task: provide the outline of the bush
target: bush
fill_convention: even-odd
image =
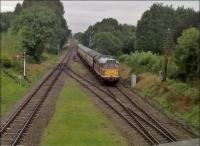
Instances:
[[[199,52],[199,48],[200,34],[199,30],[193,27],[183,31],[181,36],[178,39],[178,43],[174,52],[174,59],[176,62],[179,68],[178,69],[180,73],[180,74],[184,75],[186,80],[188,81],[191,80],[195,81],[198,77],[200,72],[198,71],[200,70],[199,63],[199,58],[198,56]]]
[[[164,62],[163,56],[161,56],[157,54],[152,53],[151,51],[145,52],[141,52],[135,51],[137,52],[132,53],[129,55],[123,55],[119,57],[120,62],[124,62],[126,64],[131,67],[132,71],[133,71],[136,73],[144,72],[146,71],[154,73],[158,73],[159,71],[163,69],[163,60]],[[178,72],[178,68],[174,61],[172,57],[169,57],[168,68],[168,73],[167,71],[168,76],[172,78],[177,76]]]
[[[125,54],[120,56],[119,57],[119,61],[122,62],[127,62],[128,58],[129,60],[129,55]]]
[[[5,55],[2,55],[1,58],[1,67],[7,68],[11,68],[13,66],[12,61],[12,59]]]
[[[172,57],[170,57],[168,63],[168,74],[167,72],[168,77],[172,78],[176,78],[177,77],[179,73],[178,72],[178,66],[177,65]]]

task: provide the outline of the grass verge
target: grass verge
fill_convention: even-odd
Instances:
[[[143,73],[141,74],[140,75],[140,79],[136,87],[139,91],[142,94],[147,97],[151,98],[153,101],[158,103],[164,111],[169,112],[175,116],[178,117],[186,122],[193,127],[197,129],[199,129],[199,119],[200,115],[199,110],[198,89],[188,84],[179,82],[172,80],[169,79],[165,82],[160,82],[159,77],[156,75],[149,73]]]
[[[104,116],[91,102],[88,97],[77,85],[78,84],[71,80],[67,82],[67,83],[62,90],[57,101],[55,113],[48,126],[45,130],[42,137],[42,141],[40,146],[123,146],[127,145],[125,139],[119,135],[120,134],[116,131],[114,129],[107,119]]]
[[[21,73],[22,75],[22,67],[21,69],[17,68],[11,68],[7,69],[3,68],[1,70],[1,111],[0,116],[3,117],[10,108],[22,97],[23,97],[30,88],[32,86],[46,73],[46,71],[50,69],[58,61],[59,57],[55,55],[52,55],[48,54],[46,60],[40,64],[36,64],[28,63],[27,66],[27,77],[30,81],[30,83],[24,80],[19,81],[18,77]]]
[[[70,68],[74,68],[72,69],[80,74],[80,75],[85,76],[87,72],[84,66],[78,62],[74,61],[72,61],[70,65],[72,67]]]

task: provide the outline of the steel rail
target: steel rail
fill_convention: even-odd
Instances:
[[[118,111],[110,104],[105,100],[98,94],[93,90],[86,85],[77,78],[68,72],[70,71],[74,74],[76,75],[76,73],[71,70],[65,71],[67,70],[63,70],[65,73],[74,79],[78,82],[83,86],[93,93],[95,95],[109,107],[123,119],[132,127],[137,130],[139,134],[140,133],[151,145],[158,144],[155,140],[153,140],[150,138],[148,137],[150,136],[146,135],[148,134],[142,131],[132,122],[125,116]],[[102,92],[109,96],[112,96],[105,91],[100,88],[98,88],[98,86],[93,85],[95,84],[89,84],[91,85]],[[82,78],[80,79],[87,81],[86,79]],[[79,78],[81,77],[79,76],[78,76]]]
[[[168,131],[164,126],[163,126],[149,114],[142,108],[137,104],[131,100],[131,98],[122,90],[118,87],[115,87],[131,102],[131,104],[132,104],[136,107],[149,118],[159,127],[158,130],[159,128],[163,130],[160,131],[163,131],[167,134],[165,134],[171,142],[173,142],[177,141],[177,138],[174,136],[169,132]]]
[[[3,126],[0,131],[0,137],[6,129],[15,118],[25,106],[38,91],[43,85],[52,75],[57,69],[58,69],[59,65],[60,64],[56,65],[52,71],[50,72],[49,73],[42,81],[34,90],[22,104],[11,117],[11,119],[10,117],[8,121],[6,121],[6,122]],[[60,61],[63,62],[66,56]]]
[[[36,105],[34,105],[34,109],[31,113],[30,116],[26,117],[28,118],[25,123],[22,124],[23,126],[20,130],[16,137],[14,137],[14,140],[13,140],[11,145],[14,146],[17,144],[22,135],[25,130],[25,129],[28,125],[34,116],[35,114],[38,110],[40,106],[43,102],[49,93],[55,83],[62,72],[63,68],[62,64],[66,65],[69,61],[73,50],[73,48],[71,52],[70,50],[72,49],[69,49],[66,54],[61,60],[59,64],[56,65],[52,70],[42,81],[34,90],[23,103],[11,117],[1,129],[0,133],[2,137],[2,135],[6,129],[14,120],[17,116],[29,102],[44,84],[44,83],[56,73],[57,70],[58,72],[55,76],[55,77],[51,83],[48,87],[45,93]]]
[[[164,136],[167,140],[171,142],[176,141],[175,137],[167,131],[167,130],[154,119],[151,117],[154,123],[155,120],[156,126],[158,123],[159,127],[159,128],[154,125],[142,117],[140,116],[136,113],[138,117],[144,121],[158,132]],[[98,89],[105,93],[117,102],[123,107],[126,112],[128,112],[131,117],[138,123],[138,119],[135,119],[135,115],[133,114],[131,110],[121,103],[122,102],[115,98],[114,99],[114,94],[108,89],[106,90],[110,92],[110,94],[106,93],[106,91],[101,88],[100,88],[90,81],[81,76],[69,68],[69,70],[79,77],[80,78],[87,82],[88,82],[94,86]],[[148,136],[152,138],[152,139],[155,143],[156,144],[160,143],[157,141],[159,140],[157,140],[150,134],[146,128],[140,124],[139,124]],[[135,105],[139,108],[142,108],[140,107],[134,103],[133,102],[128,96],[129,101]],[[143,110],[147,115],[147,116],[151,116],[149,115]],[[124,91],[119,90],[122,92]],[[174,137],[174,139],[172,138]],[[160,128],[162,129],[159,129]]]
[[[168,118],[174,122],[179,123],[185,131],[186,131],[191,134],[193,138],[197,138],[198,136],[198,134],[193,132],[191,129],[191,127],[186,126],[188,125],[183,125],[183,123],[182,123],[176,119],[174,119],[169,115],[165,113],[164,113],[167,117]],[[141,95],[134,91],[130,89],[130,87],[123,83],[125,82],[121,81],[120,82],[120,83],[123,87],[127,89],[132,93],[139,97],[143,100],[144,100],[144,96],[143,98]],[[161,110],[157,108],[159,107],[155,108],[159,111]],[[147,102],[152,106],[149,102],[148,100]]]
[[[42,98],[39,102],[35,107],[33,111],[26,122],[22,128],[21,128],[19,133],[15,139],[12,144],[12,146],[15,146],[18,142],[22,135],[25,130],[25,129],[28,125],[34,116],[35,114],[38,110],[40,106],[43,102],[49,93],[55,83],[60,75],[62,71],[61,69],[54,79],[51,84],[46,91]]]

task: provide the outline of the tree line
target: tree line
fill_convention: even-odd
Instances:
[[[37,62],[41,62],[41,56],[45,50],[51,53],[57,53],[57,50],[63,47],[64,43],[66,43],[67,39],[71,34],[71,30],[68,29],[67,23],[64,17],[64,9],[62,4],[60,0],[50,1],[38,1],[24,0],[23,4],[17,4],[15,8],[14,12],[1,13],[2,20],[1,21],[1,32],[10,33],[13,35],[20,37],[21,50],[24,51]]]
[[[157,54],[163,55],[165,47],[169,49],[170,56],[178,68],[176,74],[184,80],[190,78],[195,78],[199,77],[200,72],[199,41],[199,31],[200,27],[199,20],[199,11],[197,12],[190,8],[179,7],[175,9],[171,6],[165,6],[160,3],[156,3],[151,6],[150,9],[145,11],[136,26],[124,24],[120,24],[116,19],[112,18],[107,18],[102,20],[102,21],[88,27],[88,29],[84,32],[75,34],[75,38],[81,43],[94,49],[104,54],[110,55],[119,56],[123,54],[128,54],[136,52],[134,51],[145,52],[150,51]]]
[[[75,34],[75,38],[76,38],[82,43],[85,45],[95,49],[96,50],[102,53],[110,55],[113,54],[117,55],[121,54],[121,52],[125,53],[129,53],[134,50],[134,46],[135,38],[136,27],[132,25],[124,24],[119,24],[119,23],[116,19],[112,18],[106,18],[101,21],[102,22],[97,22],[96,24],[89,26],[87,30],[83,33],[79,33]]]

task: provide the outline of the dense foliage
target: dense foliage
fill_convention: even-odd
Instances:
[[[120,57],[121,61],[125,61],[134,71],[134,68],[139,68],[144,71],[149,71],[157,74],[159,70],[164,70],[164,49],[168,48],[169,52],[169,59],[167,73],[168,77],[178,78],[182,80],[195,80],[198,76],[200,68],[197,64],[200,64],[198,56],[199,52],[199,47],[198,43],[199,39],[199,13],[189,8],[179,7],[175,9],[171,6],[165,6],[161,3],[154,3],[150,8],[150,9],[144,12],[141,18],[138,22],[137,27],[130,25],[124,24],[120,24],[116,19],[112,18],[103,19],[102,21],[88,27],[88,29],[83,33],[79,33],[75,34],[75,38],[79,39],[79,42],[96,50],[104,54],[119,56],[121,54],[130,54],[128,55],[123,55]]]
[[[159,71],[161,71],[163,67],[163,57],[158,54],[155,54],[150,51],[144,52],[143,51],[141,52],[135,51],[137,52],[132,53],[129,55],[123,55],[119,57],[119,61],[122,62],[126,63],[130,68],[131,66],[132,72],[133,72],[138,74],[144,72],[150,72],[154,73],[159,74]],[[178,68],[173,58],[174,57],[170,57],[169,59],[168,76],[171,78],[177,77],[177,74]]]
[[[5,21],[4,18],[1,22],[1,31],[4,31],[8,33],[12,30],[13,35],[20,37],[21,47],[21,51],[26,51],[28,55],[36,61],[40,63],[42,54],[45,50],[52,53],[56,53],[61,48],[62,48],[67,39],[71,35],[71,31],[68,28],[66,21],[64,18],[64,9],[62,4],[60,0],[50,1],[38,1],[24,0],[23,5],[17,4],[14,12],[1,13],[1,15],[5,16]]]
[[[121,41],[114,35],[110,32],[100,32],[94,35],[93,43],[93,46],[97,51],[108,55],[117,54],[122,50],[120,50],[122,46]]]
[[[0,26],[0,30],[1,32],[5,32],[8,31],[8,30],[10,26],[12,21],[15,17],[16,16],[21,12],[22,8],[21,4],[18,3],[15,8],[14,12],[4,12],[0,13],[1,22]]]
[[[3,12],[5,13],[0,13],[1,22],[0,25],[0,31],[3,32],[7,31],[10,26],[11,22],[11,20],[12,20],[14,16],[12,12]]]
[[[182,7],[180,7],[175,10],[170,6],[164,6],[161,4],[153,4],[150,9],[144,12],[141,18],[142,19],[138,21],[137,27],[136,38],[136,48],[139,50],[147,51],[148,50],[157,53],[163,53],[164,42],[167,41],[174,41],[175,44],[177,39],[178,38],[183,30],[184,29],[194,26],[194,27],[198,27],[199,23],[199,12],[196,12],[192,9],[185,9]],[[166,33],[168,33],[169,28],[171,31],[173,39],[171,40],[165,40]],[[174,47],[172,46],[171,50]]]
[[[38,60],[40,59],[44,49],[51,44],[55,37],[54,37],[56,26],[56,20],[57,22],[56,16],[53,12],[53,11],[47,8],[40,6],[34,5],[36,6],[33,6],[28,9],[24,9],[19,16],[17,16],[12,25],[12,31],[15,33],[19,33],[22,37],[22,45],[23,49],[27,52],[28,55],[33,56],[36,61],[40,61]]]
[[[119,24],[117,20],[112,18],[108,18],[104,19],[100,22],[98,22],[92,26],[89,26],[87,30],[83,33],[79,33],[75,34],[75,38],[79,40],[79,42],[96,50],[100,51],[101,53],[108,54],[117,55],[121,52],[122,53],[129,53],[132,51],[134,51],[134,43],[133,43],[135,39],[135,27],[131,25],[123,24]]]
[[[183,75],[185,79],[194,79],[200,75],[200,53],[199,45],[200,39],[200,32],[195,28],[190,28],[183,31],[181,36],[178,39],[178,43],[176,47],[175,54],[174,54],[176,62],[179,67],[179,73]]]

